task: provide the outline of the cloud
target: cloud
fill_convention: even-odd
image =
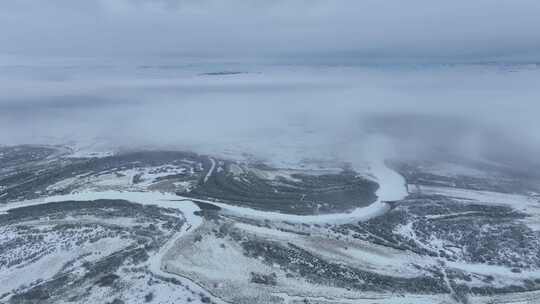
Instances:
[[[144,55],[183,54],[221,56],[271,56],[295,54],[299,56],[347,56],[378,57],[490,58],[498,56],[535,56],[539,54],[540,40],[537,30],[540,26],[540,2],[532,0],[429,1],[425,0],[397,1],[364,1],[248,0],[219,1],[215,0],[89,0],[83,1],[51,0],[4,1],[0,4],[1,52],[21,52],[39,54],[97,55],[126,54]]]
[[[202,64],[179,68],[123,68],[116,66],[100,68],[96,71],[87,67],[66,68],[62,67],[29,68],[32,79],[25,73],[14,78],[0,75],[0,143],[64,143],[68,141],[91,141],[98,138],[112,146],[188,149],[208,153],[240,155],[244,153],[271,160],[299,160],[307,158],[339,159],[361,157],[369,149],[366,144],[372,136],[381,136],[391,143],[383,153],[396,157],[427,157],[435,151],[471,157],[496,157],[500,160],[529,164],[538,163],[536,156],[540,150],[540,127],[537,116],[540,109],[537,102],[540,97],[540,70],[535,66],[470,65],[409,67],[316,67],[249,65],[231,65],[253,73],[219,76],[202,75],[203,72],[221,71],[222,66]],[[51,69],[63,75],[60,79],[35,76]]]

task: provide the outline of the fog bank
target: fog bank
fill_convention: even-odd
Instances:
[[[119,66],[80,66],[3,67],[0,89],[0,144],[38,143],[99,142],[109,147],[184,149],[235,156],[249,154],[262,159],[295,161],[310,158],[350,160],[368,153],[377,153],[393,157],[423,157],[435,151],[477,158],[490,158],[527,165],[537,162],[535,154],[540,148],[540,125],[538,121],[540,90],[540,69],[535,65],[446,65],[323,67],[200,63],[195,65]],[[384,144],[371,148],[369,144],[375,136]],[[229,74],[222,71],[243,72]]]

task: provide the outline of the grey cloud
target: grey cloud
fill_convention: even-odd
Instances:
[[[79,55],[114,54],[200,54],[239,56],[274,56],[282,54],[299,54],[303,56],[351,54],[357,56],[459,58],[481,58],[503,56],[533,58],[540,53],[540,36],[537,30],[540,26],[540,2],[532,0],[429,1],[425,0],[399,1],[348,1],[342,0],[330,1],[280,0],[276,1],[248,0],[221,1],[215,0],[190,1],[174,0],[95,0],[83,1],[47,0],[35,1],[24,0],[20,1],[4,1],[0,4],[1,52],[24,52]]]

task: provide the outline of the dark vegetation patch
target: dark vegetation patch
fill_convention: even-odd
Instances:
[[[284,269],[303,278],[312,283],[364,291],[428,293],[448,293],[450,292],[444,281],[443,276],[440,272],[433,271],[432,276],[419,277],[413,278],[402,278],[389,276],[361,270],[342,264],[327,261],[291,243],[284,245],[274,242],[258,240],[249,240],[241,243],[243,247],[245,256],[255,258],[262,258],[264,262],[270,265],[279,265]]]
[[[202,73],[199,75],[204,76],[221,76],[234,75],[245,74],[248,72],[236,71],[220,71],[216,72],[212,72]]]
[[[96,284],[101,287],[108,286],[112,286],[115,281],[119,278],[119,276],[115,274],[108,274],[103,276],[96,281]]]
[[[189,167],[194,173],[180,176],[189,180],[197,177],[203,169],[195,164],[202,162],[204,158],[194,153],[170,151],[151,151],[133,152],[100,158],[56,158],[44,163],[29,159],[28,152],[24,152],[26,148],[21,148],[23,152],[16,155],[20,163],[15,163],[12,172],[0,176],[0,203],[12,200],[32,199],[48,192],[47,187],[60,181],[80,175],[114,173],[118,171],[152,166],[177,165]],[[68,194],[72,189],[66,189],[55,192],[54,194]]]
[[[251,272],[250,275],[250,282],[258,284],[269,285],[273,286],[277,285],[277,276],[275,273],[265,274],[253,272]]]
[[[251,171],[236,175],[230,172],[230,164],[224,166],[224,170],[220,171],[216,170],[211,174],[206,182],[202,181],[196,188],[184,195],[199,199],[215,200],[256,209],[277,211],[294,214],[319,214],[344,212],[360,206],[368,205],[376,200],[375,190],[379,187],[376,183],[358,176],[353,172],[346,171],[336,174],[310,175],[306,174],[292,174],[293,180],[279,177],[275,180],[269,180],[261,178]]]
[[[540,180],[540,175],[534,170],[523,170],[519,168],[508,166],[499,166],[483,163],[447,156],[446,160],[440,162],[434,161],[395,161],[390,163],[393,168],[404,176],[409,184],[415,184],[431,186],[441,186],[475,190],[500,192],[503,193],[526,193],[530,191],[540,191],[538,184]],[[423,168],[434,166],[443,165],[447,163],[462,166],[487,173],[485,176],[479,176],[459,174],[443,174],[430,172]]]

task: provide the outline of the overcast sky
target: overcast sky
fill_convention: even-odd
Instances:
[[[84,56],[120,55],[147,56],[164,54],[228,56],[285,56],[332,55],[337,53],[365,57],[412,57],[418,59],[439,58],[483,60],[499,57],[537,60],[540,50],[540,0],[455,0],[451,1],[417,0],[392,0],[388,1],[370,0],[353,1],[341,0],[230,0],[226,1],[214,0],[17,0],[13,1],[0,1],[0,53],[40,55]]]

